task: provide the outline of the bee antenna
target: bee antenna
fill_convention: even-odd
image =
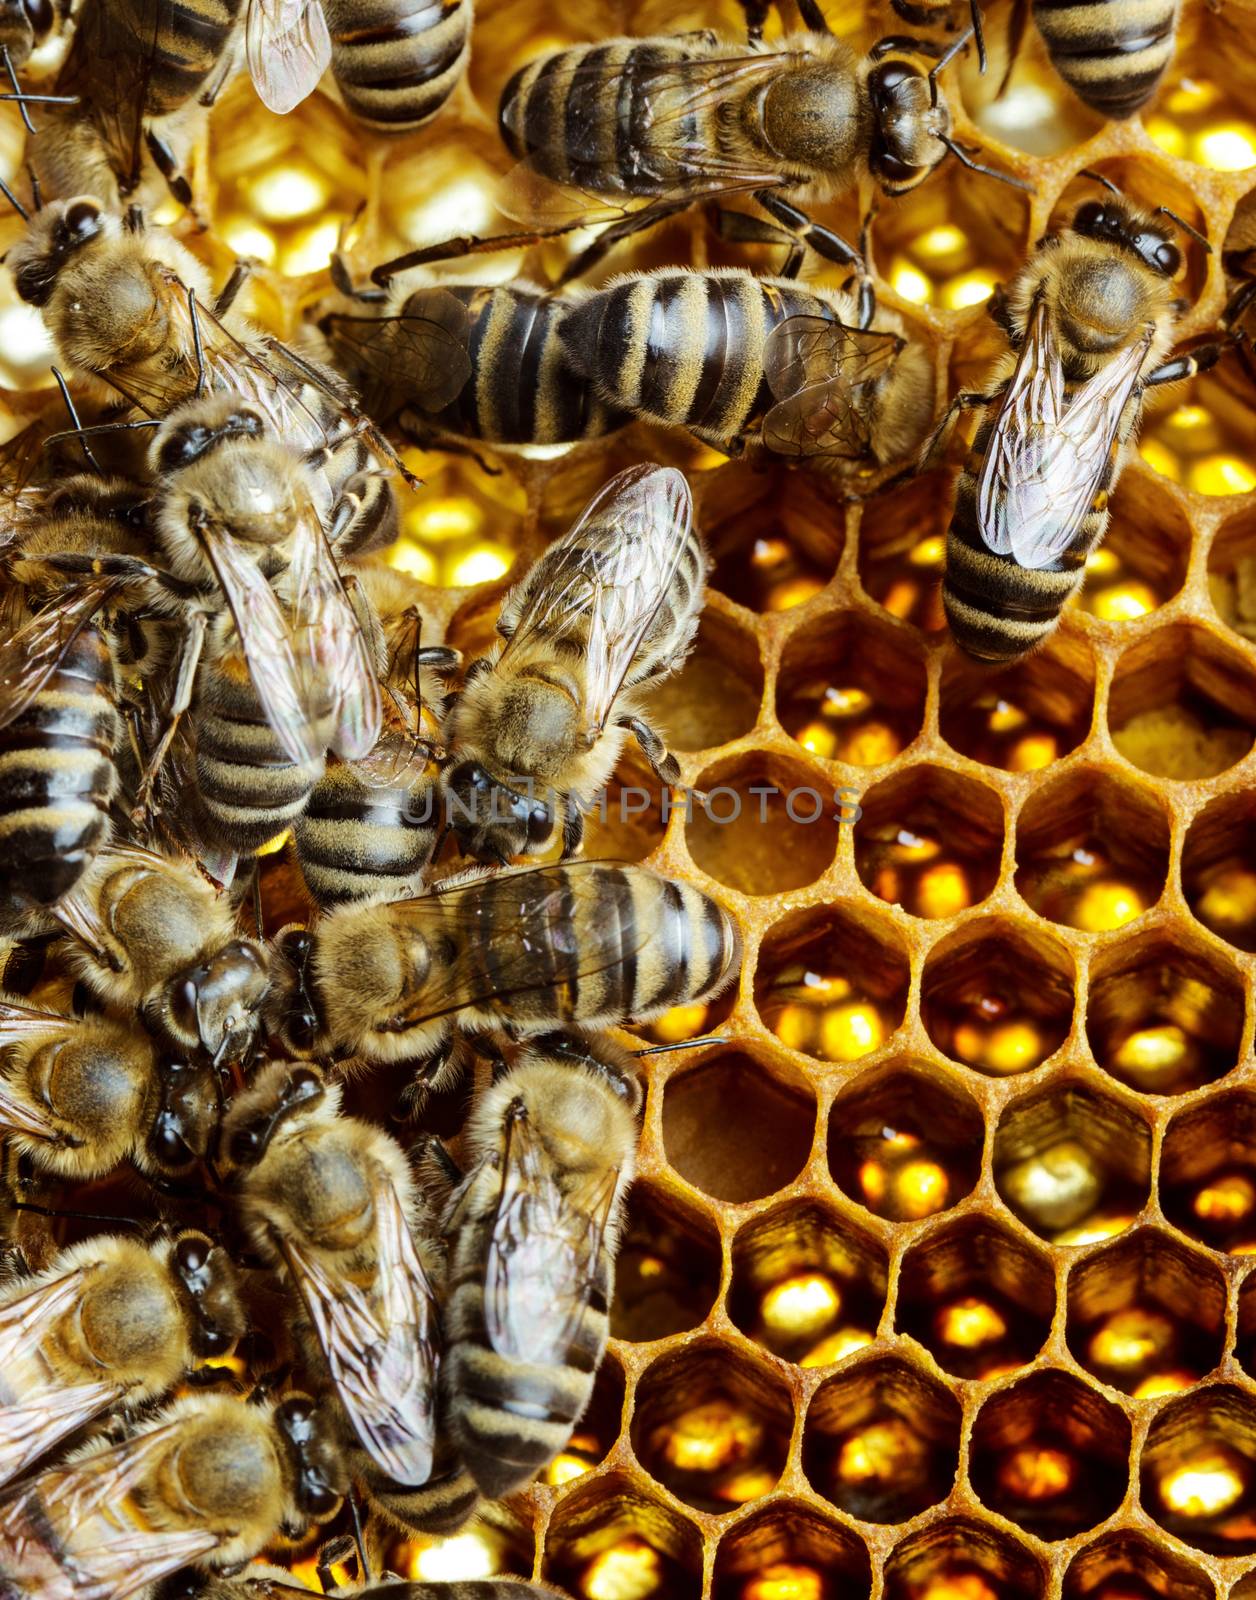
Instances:
[[[706,1035],[695,1038],[674,1042],[658,1044],[633,1052],[634,1058],[640,1058],[713,1045],[730,1043],[726,1036]]]
[[[4,181],[0,178],[0,192],[22,219],[24,221],[29,223],[31,214],[23,204],[19,201],[14,193]]]
[[[1174,222],[1186,233],[1199,243],[1207,253],[1212,254],[1212,247],[1205,235],[1168,207],[1162,205],[1155,208],[1153,215],[1164,215]]]
[[[139,420],[92,425],[87,427],[76,427],[50,435],[44,441],[45,450],[58,443],[71,438],[79,439],[116,432],[161,427],[159,419],[143,419]]]
[[[188,304],[195,353],[197,364],[197,381],[194,398],[201,399],[205,389],[205,365],[196,300],[195,288],[188,288]]]
[[[51,371],[58,386],[72,424],[72,433],[77,435],[86,460],[96,473],[103,476],[103,471],[84,435],[79,417],[70,392],[61,371],[54,366]]]
[[[2,57],[5,74],[12,87],[14,94],[18,97],[19,111],[26,129],[28,133],[34,134],[35,129],[28,112],[21,92],[15,69],[12,62],[8,45],[3,45],[2,50]]]
[[[945,51],[940,55],[927,75],[930,89],[931,106],[936,108],[938,101],[938,92],[937,79],[942,70],[977,34],[977,27],[971,27],[959,35]],[[984,40],[980,52],[984,55]]]
[[[1123,192],[1116,183],[1095,169],[1080,169],[1079,176],[1088,178],[1098,183],[1118,198],[1124,198]]]
[[[1031,195],[1035,194],[1036,190],[1032,184],[1013,175],[975,161],[956,141],[943,133],[936,136],[966,169],[994,179]]]
[[[975,45],[977,51],[980,73],[984,75],[987,69],[988,61],[984,37],[982,10],[978,0],[970,0],[970,12]]]

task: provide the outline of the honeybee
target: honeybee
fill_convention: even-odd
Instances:
[[[0,1505],[0,1592],[17,1600],[123,1600],[185,1566],[228,1567],[246,1562],[281,1531],[297,1537],[311,1521],[324,1521],[338,1508],[345,1489],[333,1434],[309,1398],[292,1394],[279,1403],[201,1394],[178,1400],[117,1445],[94,1444],[32,1479]]]
[[[76,888],[58,903],[53,916],[71,936],[67,961],[91,992],[126,1016],[136,1016],[168,1047],[186,1058],[203,1052],[215,1066],[239,1061],[248,1053],[259,1026],[259,1009],[269,986],[266,951],[257,941],[237,935],[235,912],[226,895],[209,882],[191,861],[130,845],[115,845],[100,853]]]
[[[122,1403],[134,1408],[167,1392],[196,1362],[230,1353],[245,1327],[233,1269],[224,1252],[201,1233],[191,1232],[145,1245],[126,1237],[101,1236],[68,1248],[35,1278],[19,1279],[0,1288],[0,1485],[10,1482],[71,1433]]]
[[[496,1498],[518,1490],[563,1449],[588,1403],[607,1339],[614,1260],[623,1198],[634,1172],[641,1089],[629,1054],[607,1039],[560,1036],[536,1040],[516,1066],[499,1078],[475,1105],[465,1131],[471,1164],[441,1218],[449,1248],[446,1296],[447,1349],[442,1376],[453,1437],[482,1492]]]
[[[932,458],[962,409],[980,408],[984,412],[958,486],[948,535],[943,600],[953,636],[966,653],[985,661],[1011,661],[1042,642],[1057,625],[1062,606],[1083,581],[1085,560],[1107,531],[1108,503],[1136,432],[1146,389],[1187,378],[1217,361],[1222,346],[1213,344],[1166,358],[1180,306],[1172,284],[1181,264],[1180,250],[1156,215],[1137,211],[1114,188],[1107,198],[1081,203],[1068,226],[1050,235],[996,301],[995,312],[1010,342],[982,390],[958,393],[924,455]]]
[[[195,1064],[162,1061],[150,1038],[131,1023],[98,1016],[79,1018],[34,1008],[0,995],[0,1047],[7,1059],[0,1081],[0,1131],[41,1170],[83,1181],[105,1175],[128,1158],[144,1174],[185,1172],[207,1153],[217,1121],[218,1093],[209,1070]]]
[[[464,852],[498,862],[546,848],[561,813],[564,858],[577,851],[583,832],[585,810],[608,781],[630,732],[663,782],[676,783],[680,767],[645,716],[642,690],[678,669],[691,646],[702,604],[708,559],[692,523],[692,498],[684,476],[674,469],[644,466],[627,469],[605,485],[568,533],[552,545],[505,598],[496,628],[506,642],[472,663],[444,728],[450,758],[444,774],[452,826]]]
[[[817,6],[808,4],[805,19],[811,31],[770,46],[723,43],[710,31],[671,37],[611,40],[554,51],[527,64],[505,86],[498,111],[502,137],[520,163],[499,204],[506,214],[534,225],[531,232],[486,239],[461,238],[406,254],[375,270],[378,283],[406,267],[473,250],[496,249],[607,220],[612,224],[567,266],[561,282],[584,272],[622,239],[699,202],[752,197],[772,221],[771,233],[790,244],[789,265],[796,272],[803,244],[854,272],[859,280],[859,327],[869,326],[875,300],[861,252],[835,232],[814,222],[797,202],[808,195],[822,201],[846,191],[868,173],[887,195],[900,196],[924,180],[949,152],[971,169],[1013,184],[1020,182],[974,161],[953,139],[951,112],[938,86],[938,72],[972,36],[967,33],[945,50],[926,76],[911,56],[938,50],[898,38],[883,38],[862,61],[830,32]]]
[[[705,442],[734,455],[756,436],[774,453],[833,461],[843,470],[869,471],[906,456],[921,443],[932,416],[931,361],[926,347],[907,338],[902,321],[893,313],[877,309],[868,326],[849,294],[733,270],[667,269],[626,275],[582,299],[563,318],[559,334],[569,365],[590,382],[605,404],[628,415],[685,428]]]
[[[398,135],[414,131],[439,112],[463,75],[470,52],[473,12],[471,0],[322,0],[331,33],[331,67],[342,98],[358,122],[377,134]]]
[[[460,875],[421,897],[377,904],[340,906],[320,918],[309,933],[280,934],[277,959],[288,968],[276,985],[271,1010],[274,1029],[293,1053],[372,1064],[403,1060],[420,1062],[423,1083],[437,1086],[447,1078],[456,1031],[506,1026],[523,1037],[575,1023],[594,1028],[652,1019],[671,1007],[715,995],[732,980],[740,959],[740,937],[729,912],[690,885],[668,881],[641,867],[604,863],[575,863],[562,866]]]

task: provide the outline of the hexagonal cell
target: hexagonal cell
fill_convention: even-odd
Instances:
[[[1033,1360],[1048,1336],[1055,1305],[1054,1279],[1049,1261],[996,1224],[980,1217],[967,1217],[949,1224],[912,1247],[903,1259],[895,1325],[927,1347],[944,1370],[965,1379],[989,1379],[1017,1369]]]
[[[707,1217],[674,1195],[664,1194],[640,1178],[629,1191],[626,1220],[617,1257],[614,1294],[610,1315],[611,1335],[635,1342],[646,1342],[697,1327],[706,1319],[718,1294],[721,1271],[721,1245],[717,1230]]]
[[[1208,577],[1210,593],[1217,613],[1229,626],[1249,641],[1256,640],[1256,520],[1250,508],[1245,508],[1222,524],[1213,538],[1208,554]]]
[[[861,799],[862,815],[855,826],[855,862],[861,881],[879,898],[922,918],[947,918],[986,898],[998,880],[1004,827],[1000,799],[983,784],[940,767],[920,764],[893,776],[868,790]]]
[[[1077,607],[1106,623],[1122,624],[1135,621],[1166,604],[1183,587],[1190,550],[1191,530],[1182,508],[1165,493],[1155,477],[1139,469],[1123,474],[1112,502],[1109,528],[1103,544],[1087,558],[1085,583]]]
[[[748,1336],[777,1355],[806,1367],[831,1365],[873,1341],[885,1303],[888,1265],[883,1246],[811,1201],[787,1204],[752,1221],[738,1235],[733,1246],[732,1281],[728,1298],[729,1316]]]
[[[650,713],[674,751],[710,750],[748,734],[757,721],[763,694],[764,675],[758,642],[747,628],[709,606],[703,613],[693,649],[680,672],[664,680],[649,694]]]
[[[969,1194],[979,1177],[984,1131],[980,1108],[954,1081],[934,1068],[895,1067],[867,1072],[836,1098],[830,1112],[827,1156],[834,1179],[845,1193],[877,1215],[893,1221],[916,1221],[948,1209]]]
[[[1233,648],[1196,626],[1183,623],[1137,642],[1126,651],[1117,665],[1109,697],[1108,718],[1114,744],[1135,765],[1157,777],[1185,780],[1213,777],[1242,760],[1256,739],[1256,717],[1250,708],[1256,695],[1256,670]]]
[[[1056,1245],[1079,1246],[1110,1238],[1128,1229],[1148,1201],[1151,1165],[1151,1130],[1134,1110],[1079,1083],[1064,1082],[1007,1105],[995,1134],[994,1181],[1002,1199],[1027,1227]]]
[[[785,730],[813,755],[862,767],[878,766],[894,758],[917,737],[923,723],[926,682],[924,660],[917,643],[903,630],[857,612],[837,612],[795,631],[786,644],[777,685],[777,714]]]
[[[697,1527],[621,1473],[611,1473],[573,1491],[555,1508],[546,1533],[542,1576],[583,1600],[605,1600],[611,1596],[649,1596],[651,1600],[698,1600],[702,1592],[702,1541]]]
[[[630,745],[596,803],[588,813],[583,853],[586,859],[637,861],[645,859],[662,841],[673,805],[683,804],[683,797],[664,784],[652,773],[635,747]]]
[[[696,864],[720,882],[749,895],[775,894],[811,883],[826,871],[835,858],[844,796],[835,794],[833,785],[813,769],[765,752],[753,752],[713,765],[702,772],[697,787],[706,797],[704,804],[684,795],[687,844]]]
[[[1256,1404],[1249,1395],[1227,1384],[1198,1390],[1170,1404],[1156,1416],[1149,1429],[1140,1462],[1140,1497],[1144,1509],[1164,1528],[1198,1550],[1229,1557],[1256,1553]]]
[[[812,1093],[800,1082],[788,1086],[744,1053],[722,1051],[708,1056],[699,1066],[675,1074],[665,1085],[661,1127],[668,1161],[677,1174],[716,1199],[738,1203],[761,1198],[788,1185],[802,1169],[811,1150],[815,1124],[815,1102]]]
[[[1245,1255],[1256,1253],[1256,1095],[1236,1089],[1182,1112],[1168,1125],[1161,1158],[1160,1199],[1166,1216],[1188,1234],[1215,1249]]]
[[[945,471],[934,471],[914,479],[902,487],[863,505],[860,515],[858,542],[858,569],[864,591],[892,615],[931,633],[942,632],[946,625],[940,594],[946,533],[950,518],[952,494],[950,475]]]
[[[441,588],[485,587],[485,591],[466,600],[451,620],[445,642],[461,650],[468,663],[497,643],[496,621],[507,578],[522,543],[526,496],[518,479],[506,468],[492,475],[470,458],[451,458],[427,452],[406,452],[407,464],[425,480],[419,492],[399,486],[400,537],[384,552],[388,565],[414,579]]]
[[[1229,944],[1244,951],[1256,951],[1256,790],[1246,790],[1217,799],[1193,818],[1182,849],[1182,889],[1196,919]]]
[[[1225,1340],[1226,1288],[1219,1271],[1206,1259],[1159,1231],[1142,1230],[1076,1265],[1069,1275],[1067,1341],[1078,1362],[1102,1381],[1141,1400],[1190,1388],[1220,1362]]]
[[[690,1506],[703,1511],[722,1512],[767,1494],[774,1488],[783,1470],[792,1430],[793,1404],[789,1391],[758,1362],[711,1340],[662,1356],[639,1379],[630,1431],[634,1450],[643,1468]]]
[[[1256,485],[1256,473],[1248,451],[1252,421],[1251,395],[1227,375],[1207,373],[1172,391],[1177,404],[1150,411],[1137,447],[1144,461],[1162,476],[1206,497],[1229,496],[1250,492]]]
[[[853,1517],[876,1523],[900,1523],[946,1498],[953,1487],[958,1464],[961,1406],[946,1389],[896,1359],[879,1358],[858,1363],[825,1382],[813,1397],[807,1413],[802,1450],[803,1469],[816,1492]]]
[[[585,1475],[608,1455],[620,1434],[625,1398],[625,1378],[618,1359],[608,1351],[598,1369],[591,1398],[565,1448],[549,1463],[540,1476],[541,1481],[555,1488]]]
[[[1051,1370],[1036,1373],[988,1400],[975,1419],[970,1446],[970,1476],[975,1493],[987,1506],[1048,1542],[1073,1537],[1106,1519],[1125,1498],[1132,1430],[1124,1414],[1066,1373]]]
[[[720,1541],[715,1556],[711,1600],[865,1600],[871,1590],[871,1567],[867,1550],[850,1530],[820,1518],[812,1509],[786,1501],[777,1503],[737,1524]]]
[[[895,932],[861,906],[842,904],[799,912],[773,925],[761,946],[754,978],[755,1004],[765,1024],[788,1046],[823,1061],[850,1062],[878,1049],[904,1020],[910,974],[908,955]]]
[[[710,584],[734,601],[756,612],[774,612],[794,608],[823,589],[836,571],[844,540],[844,513],[824,492],[820,481],[775,462],[764,466],[734,463],[712,477],[705,486],[701,507],[701,523],[714,564]]]
[[[1074,1002],[1074,966],[1068,951],[1050,936],[1001,917],[971,921],[935,945],[927,956],[922,979],[920,1006],[923,1023],[934,1044],[947,1056],[989,1076],[1008,1076],[1036,1069],[1058,1049],[1070,1032]]]
[[[1094,663],[1084,639],[1056,633],[1043,648],[1011,666],[993,672],[956,652],[950,656],[941,680],[940,730],[953,748],[986,765],[1014,773],[1040,769],[1068,754],[1088,736],[1094,700]]]
[[[434,1582],[465,1574],[494,1577],[532,1570],[533,1542],[531,1531],[516,1524],[476,1516],[469,1524],[452,1535],[410,1534],[386,1547],[385,1569],[420,1582]],[[285,1547],[285,1555],[273,1558],[288,1563],[292,1554]],[[374,1530],[384,1536],[384,1527],[377,1522]],[[305,1570],[314,1578],[313,1560]]]
[[[1214,1591],[1210,1578],[1171,1552],[1158,1550],[1142,1536],[1134,1533],[1120,1532],[1104,1535],[1074,1557],[1063,1580],[1062,1600],[1213,1600]]]
[[[1182,1094],[1224,1076],[1237,1065],[1244,1024],[1244,992],[1240,975],[1224,960],[1177,930],[1137,935],[1094,957],[1085,1022],[1094,1059],[1110,1074],[1143,1094]]]
[[[934,1522],[904,1539],[888,1556],[885,1567],[885,1600],[1041,1600],[1046,1591],[1046,1575],[1041,1563],[1013,1537],[1001,1530],[962,1517]]]
[[[1180,24],[1176,56],[1143,119],[1152,140],[1170,155],[1213,170],[1236,171],[1256,165],[1256,125],[1249,115],[1256,84],[1245,34],[1232,17],[1219,16],[1202,24],[1196,16]]]
[[[1152,791],[1088,766],[1044,782],[1027,798],[1017,821],[1016,889],[1030,907],[1048,920],[1088,932],[1100,932],[1125,926],[1160,898],[1168,872],[1169,824],[1162,800]]]

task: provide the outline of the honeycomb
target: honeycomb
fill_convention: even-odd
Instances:
[[[389,553],[464,653],[486,645],[503,591],[614,470],[648,458],[688,472],[715,567],[695,655],[657,701],[686,783],[712,797],[711,810],[670,801],[630,757],[586,853],[643,860],[712,892],[737,913],[747,942],[740,988],[718,1005],[666,1016],[648,1035],[675,1043],[715,1029],[722,1043],[650,1057],[641,1156],[618,1273],[611,1343],[588,1415],[537,1486],[462,1534],[395,1550],[399,1571],[433,1579],[515,1570],[606,1600],[1256,1600],[1256,1149],[1256,755],[1256,391],[1231,359],[1152,409],[1079,600],[1040,654],[994,673],[958,658],[943,633],[938,587],[952,465],[846,505],[821,473],[719,455],[641,427],[591,445],[474,460],[411,450],[425,487],[406,502],[403,540]],[[1141,120],[1104,127],[1055,80],[1032,28],[1000,99],[1010,5],[990,7],[991,75],[961,60],[945,77],[963,144],[1036,186],[1031,198],[946,164],[909,197],[881,204],[870,231],[879,293],[935,352],[938,399],[978,376],[999,343],[982,303],[1099,170],[1141,202],[1169,205],[1211,241],[1185,250],[1183,341],[1212,329],[1228,296],[1219,251],[1256,179],[1252,10],[1186,0],[1176,63]],[[493,188],[510,164],[493,127],[499,88],[528,54],[582,39],[710,27],[736,37],[743,21],[732,0],[540,6],[533,0],[480,0],[469,77],[434,124],[400,143],[366,139],[322,92],[281,121],[235,84],[215,107],[194,180],[204,231],[161,209],[224,276],[233,251],[257,258],[253,312],[286,337],[328,289],[327,258],[343,231],[354,270],[457,231],[503,229]],[[695,215],[621,246],[603,273],[666,263],[780,265],[769,247],[722,245]],[[0,369],[16,419],[48,381],[37,327],[7,289],[0,298]],[[571,247],[554,244],[437,268],[447,280],[554,276]],[[833,8],[833,27],[862,47],[903,26],[885,6]],[[870,195],[849,194],[816,214],[853,238]],[[6,176],[20,171],[21,138],[10,115],[0,144]]]

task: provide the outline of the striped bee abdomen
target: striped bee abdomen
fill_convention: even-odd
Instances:
[[[182,0],[177,4],[155,7],[152,0],[94,0],[98,4],[112,4],[119,13],[110,27],[117,30],[119,47],[134,50],[136,40],[150,37],[156,20],[155,48],[146,90],[146,111],[153,117],[171,114],[192,99],[203,87],[224,54],[242,9],[242,0]]]
[[[1033,15],[1057,71],[1082,101],[1109,118],[1124,119],[1136,113],[1151,97],[1174,53],[1179,10],[1178,0],[1033,0]]]
[[[469,53],[473,10],[471,0],[323,0],[332,42],[332,70],[347,107],[362,124],[380,133],[407,133],[423,124],[440,110],[462,75]]]
[[[423,1486],[412,1488],[396,1484],[381,1475],[364,1452],[358,1451],[356,1463],[365,1480],[372,1506],[405,1533],[420,1532],[444,1536],[455,1532],[464,1525],[479,1501],[480,1495],[474,1479],[451,1448],[438,1439],[436,1460],[431,1476]],[[442,1593],[453,1586],[441,1585]]]
[[[0,909],[9,914],[51,905],[73,888],[107,837],[109,807],[118,785],[114,757],[122,727],[112,699],[112,663],[108,647],[97,629],[88,627],[78,636],[55,671],[24,711],[0,731]]]

